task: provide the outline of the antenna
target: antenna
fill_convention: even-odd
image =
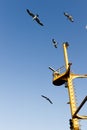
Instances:
[[[49,69],[53,71],[53,72],[57,71],[55,70],[51,67],[49,65]]]

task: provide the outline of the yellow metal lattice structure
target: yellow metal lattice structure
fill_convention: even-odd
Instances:
[[[68,90],[69,97],[70,103],[71,116],[72,118],[70,120],[70,125],[71,123],[70,129],[73,130],[80,130],[79,121],[79,119],[87,119],[87,116],[81,116],[77,115],[77,113],[81,108],[83,104],[87,101],[87,97],[85,98],[81,105],[77,108],[76,103],[76,101],[74,91],[73,83],[73,79],[78,78],[87,78],[87,75],[83,75],[75,74],[71,73],[70,69],[71,65],[72,64],[68,62],[68,58],[67,49],[69,45],[67,42],[65,43],[63,43],[64,56],[65,62],[65,66],[62,67],[55,71],[54,69],[50,68],[53,72],[53,81],[52,81],[54,85],[59,86],[63,84],[66,84],[66,86]],[[60,71],[64,69],[65,67],[65,71],[63,72]]]

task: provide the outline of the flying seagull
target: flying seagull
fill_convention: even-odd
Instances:
[[[74,20],[72,16],[67,13],[64,12],[64,15],[72,22],[74,22]]]
[[[57,48],[58,43],[54,40],[56,39],[52,39],[52,42],[55,48]]]
[[[43,95],[40,95],[47,100],[52,104],[54,103],[47,97]]]
[[[39,15],[37,13],[36,15],[29,11],[29,9],[26,9],[27,13],[34,19],[32,20],[36,20],[36,21],[39,25],[43,26],[43,22],[42,24],[39,19]]]

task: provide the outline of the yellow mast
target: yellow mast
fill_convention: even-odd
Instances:
[[[73,78],[71,73],[69,73],[69,75],[66,81],[67,83],[67,87],[69,95],[70,105],[72,119],[71,120],[73,125],[71,129],[72,130],[80,130],[79,126],[79,122],[77,118],[73,118],[73,114],[75,113],[77,109],[76,105],[76,101],[74,92],[73,81],[72,83]],[[69,65],[68,58],[67,49],[69,45],[67,44],[69,43],[64,43],[63,46],[64,52],[65,66],[67,71]]]
[[[61,74],[61,69],[64,68],[64,66],[58,69],[59,70],[54,70],[53,68],[49,67],[49,70],[50,68],[53,72],[53,84],[57,86],[61,86],[63,84],[67,85],[65,87],[68,89],[69,99],[71,114],[71,119],[69,120],[70,122],[70,129],[73,130],[80,130],[79,123],[79,119],[87,119],[87,116],[83,116],[79,115],[78,114],[79,111],[87,100],[87,96],[86,96],[78,108],[77,109],[75,96],[74,92],[73,79],[78,78],[87,78],[87,74],[82,75],[80,74],[75,74],[70,71],[71,62],[70,64],[68,60],[68,55],[67,50],[69,45],[66,41],[64,44],[63,42],[64,57],[65,63],[65,70],[66,68],[65,72],[62,72]]]

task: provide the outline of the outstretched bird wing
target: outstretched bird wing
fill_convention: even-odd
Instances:
[[[30,13],[29,9],[26,9],[27,13],[31,16],[34,17],[35,16],[31,11]]]
[[[40,95],[47,100],[52,104],[54,103],[47,97],[43,95]]]
[[[42,27],[43,25],[44,24],[40,22],[39,18],[36,18],[37,23],[39,23]]]
[[[40,95],[44,98],[48,98],[46,96],[42,95]]]
[[[53,103],[48,97],[47,99],[52,105]]]
[[[69,14],[65,12],[64,11],[64,15],[67,17],[69,17]]]

